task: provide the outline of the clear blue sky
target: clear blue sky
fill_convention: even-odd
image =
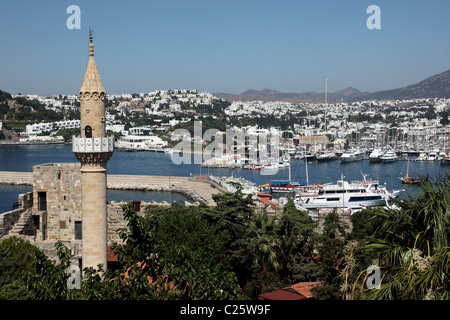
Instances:
[[[0,0],[0,89],[16,94],[78,94],[88,59],[88,31],[90,25],[94,32],[95,56],[107,93],[148,92],[159,89],[195,89],[211,92],[241,93],[246,90],[268,88],[285,92],[324,91],[326,77],[329,91],[335,91],[351,86],[363,91],[373,91],[397,88],[417,82],[427,77],[450,69],[450,0],[415,1],[411,0],[322,0],[238,0],[151,0],[108,1],[60,0]],[[72,4],[81,7],[81,30],[70,30],[66,27],[67,7]],[[374,4],[381,8],[381,30],[370,30],[366,27],[367,7]]]

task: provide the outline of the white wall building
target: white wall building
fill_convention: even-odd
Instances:
[[[28,125],[26,125],[26,131],[24,131],[28,134],[40,134],[44,132],[60,130],[61,129],[67,129],[80,128],[81,124],[81,120],[64,120],[62,121],[53,122],[47,123],[36,123]]]

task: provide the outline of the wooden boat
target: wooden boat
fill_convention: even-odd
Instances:
[[[417,178],[411,177],[409,175],[409,162],[408,160],[407,172],[405,176],[404,177],[400,177],[401,182],[404,184],[421,184],[421,179],[416,177]]]

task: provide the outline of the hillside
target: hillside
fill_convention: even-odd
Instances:
[[[409,85],[405,87],[391,90],[381,91],[364,94],[357,99],[372,100],[376,100],[395,99],[399,100],[406,99],[431,98],[450,98],[450,70],[446,71],[425,79],[415,84]]]
[[[415,84],[409,85],[402,88],[373,92],[362,92],[355,88],[351,87],[333,92],[328,92],[328,102],[345,101],[347,102],[369,100],[397,100],[406,99],[429,98],[450,98],[450,70],[447,71],[437,74]],[[278,91],[269,89],[257,90],[251,89],[240,94],[214,93],[215,96],[229,101],[253,101],[257,100],[266,101],[310,102],[318,102],[320,103],[325,101],[325,93],[308,92],[298,93],[285,93]]]

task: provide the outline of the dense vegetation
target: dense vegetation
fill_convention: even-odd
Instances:
[[[275,218],[256,211],[250,197],[243,196],[240,192],[213,196],[217,206],[184,206],[175,203],[168,207],[150,206],[144,214],[137,214],[129,204],[122,208],[128,227],[119,231],[123,244],[114,246],[119,260],[119,264],[102,275],[95,270],[86,270],[80,289],[68,289],[66,269],[70,264],[69,250],[61,243],[57,243],[59,264],[53,263],[38,249],[27,242],[16,238],[6,239],[0,243],[0,299],[7,299],[183,299],[254,299],[261,293],[299,282],[320,280],[323,284],[313,289],[315,299],[375,299],[392,300],[427,299],[449,299],[450,239],[449,217],[450,213],[450,178],[446,175],[435,180],[423,177],[423,191],[419,196],[396,203],[396,207],[364,210],[352,216],[353,229],[347,233],[340,224],[338,214],[333,211],[325,217],[319,233],[316,223],[306,214],[297,210],[291,199]],[[378,281],[367,271],[370,265],[378,266],[380,272]],[[376,285],[369,286],[369,280]]]

